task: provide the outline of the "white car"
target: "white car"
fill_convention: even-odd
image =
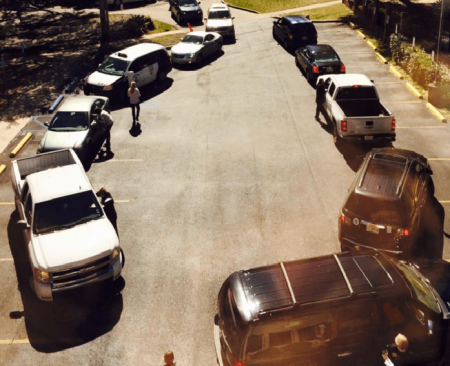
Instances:
[[[229,9],[227,5],[223,4],[212,4],[208,11],[207,18],[205,18],[205,30],[211,32],[215,32],[219,33],[223,38],[228,37],[234,40],[235,38],[235,31],[233,22],[234,16],[232,17]]]
[[[185,37],[181,39],[181,42],[171,48],[172,63],[183,64],[201,64],[206,57],[210,55],[221,51],[223,43],[222,35],[212,32],[197,31],[188,33]]]

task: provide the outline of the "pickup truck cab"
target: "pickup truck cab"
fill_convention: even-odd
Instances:
[[[396,122],[394,116],[380,100],[376,87],[373,83],[366,75],[358,74],[332,74],[318,77],[318,84],[321,78],[326,84],[325,95],[322,107],[322,111],[329,117],[333,125],[333,137],[336,144],[341,139],[352,140],[370,141],[378,139],[386,139],[394,142],[396,138]]]
[[[123,259],[117,234],[112,224],[107,218],[101,205],[75,152],[71,149],[51,152],[13,161],[12,166],[12,183],[15,196],[15,204],[20,216],[18,225],[23,231],[33,275],[32,288],[40,300],[53,301],[53,293],[73,289],[109,279],[119,279],[123,265]]]

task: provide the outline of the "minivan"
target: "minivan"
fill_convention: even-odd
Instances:
[[[141,43],[112,54],[101,63],[96,71],[88,76],[84,82],[84,91],[85,95],[99,95],[108,97],[117,100],[125,100],[127,97],[127,90],[131,82],[135,81],[138,88],[157,81],[163,82],[172,68],[169,54],[165,47],[154,43]]]

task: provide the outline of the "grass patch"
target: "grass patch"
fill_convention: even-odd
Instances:
[[[302,14],[296,13],[291,13],[283,14],[280,16],[297,15],[304,15],[309,14],[311,20],[315,21],[320,20],[337,20],[354,14],[348,7],[343,4],[338,4],[327,7],[312,9],[306,11]]]
[[[181,33],[165,35],[157,37],[152,37],[154,38],[145,40],[145,42],[154,43],[160,44],[161,45],[165,47],[171,47],[180,42],[180,38],[183,38],[187,33],[188,32],[184,33]]]
[[[265,13],[279,11],[311,5],[325,3],[333,0],[268,0],[229,0],[228,3],[236,6],[245,8],[257,11],[261,13]]]
[[[173,26],[166,23],[160,22],[156,20],[153,20],[153,22],[155,29],[147,33],[147,34],[151,34],[160,33],[173,30],[174,30],[178,29],[174,27]]]

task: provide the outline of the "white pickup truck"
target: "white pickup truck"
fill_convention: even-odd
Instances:
[[[342,139],[353,139],[365,141],[369,141],[377,139],[387,139],[395,142],[396,134],[396,122],[394,116],[379,99],[378,93],[374,84],[366,75],[358,74],[333,74],[322,76],[318,78],[318,84],[320,79],[324,80],[326,88],[322,109],[327,114],[333,125],[333,135],[335,143]]]
[[[18,226],[23,230],[33,275],[32,287],[38,298],[47,301],[53,301],[53,293],[72,289],[108,279],[119,279],[123,265],[123,259],[118,237],[114,227],[108,219],[89,181],[82,164],[74,151],[71,149],[55,151],[12,161],[12,180],[16,207],[20,215]]]

